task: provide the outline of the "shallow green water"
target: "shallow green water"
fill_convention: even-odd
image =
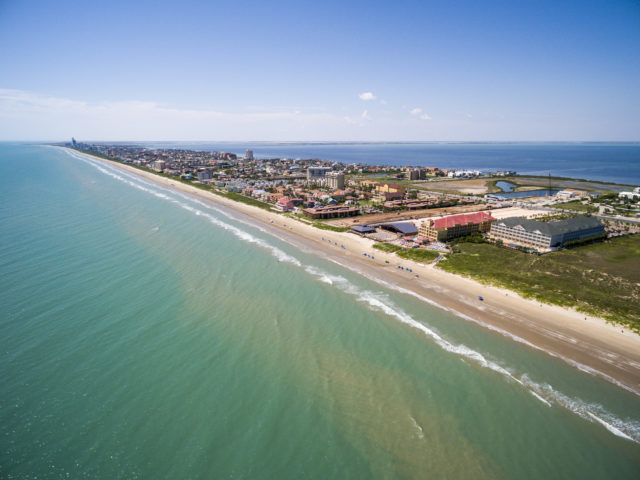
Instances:
[[[5,478],[624,478],[637,478],[640,466],[640,399],[631,393],[400,292],[393,291],[315,255],[300,250],[223,212],[117,171],[50,148],[0,144],[0,376],[0,477]]]

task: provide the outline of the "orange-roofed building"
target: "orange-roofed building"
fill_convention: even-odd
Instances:
[[[483,233],[490,230],[491,225],[496,219],[489,214],[484,212],[476,212],[476,213],[453,215],[433,220],[428,220],[419,226],[419,235],[423,236],[433,241],[447,241],[454,238],[471,234],[477,232]]]
[[[276,203],[280,198],[284,197],[284,194],[280,193],[271,193],[269,196],[269,202],[272,203]]]

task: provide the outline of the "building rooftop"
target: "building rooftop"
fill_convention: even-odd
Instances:
[[[495,221],[496,219],[486,212],[476,212],[476,213],[453,215],[434,220],[433,221],[432,227],[436,229],[445,228],[450,228],[459,225],[466,225],[470,223],[481,223],[487,221]]]
[[[376,231],[375,227],[374,227],[367,225],[355,225],[350,228],[358,233],[364,234],[367,233],[372,233]]]
[[[341,205],[336,205],[334,206],[326,206],[313,208],[309,208],[305,210],[311,213],[322,213],[341,212],[346,212],[359,211],[359,207],[353,207]]]
[[[579,230],[594,228],[602,225],[600,221],[594,217],[580,216],[559,221],[543,222],[518,217],[512,218],[507,218],[499,221],[499,224],[503,224],[509,228],[513,228],[518,226],[522,227],[525,231],[534,232],[539,232],[542,234],[551,236],[560,235]]]
[[[381,225],[381,227],[386,229],[395,231],[400,233],[404,235],[412,235],[418,233],[418,229],[413,223],[409,222],[399,222],[397,223],[389,223]]]

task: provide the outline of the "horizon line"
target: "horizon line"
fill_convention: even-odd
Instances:
[[[245,140],[161,140],[157,139],[135,140],[106,140],[93,139],[89,140],[76,140],[81,143],[163,143],[233,143],[262,144],[375,144],[491,144],[577,144],[602,143],[640,143],[640,139],[634,140]],[[39,140],[31,139],[0,139],[0,143],[37,143],[41,144],[52,143],[67,143],[72,140],[68,139],[43,139]]]

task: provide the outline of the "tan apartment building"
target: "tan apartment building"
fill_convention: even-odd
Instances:
[[[496,219],[489,214],[482,212],[475,212],[477,213],[453,215],[433,220],[428,220],[419,226],[419,235],[427,238],[433,241],[447,241],[454,238],[468,235],[477,232],[483,233],[490,230],[492,224]]]

